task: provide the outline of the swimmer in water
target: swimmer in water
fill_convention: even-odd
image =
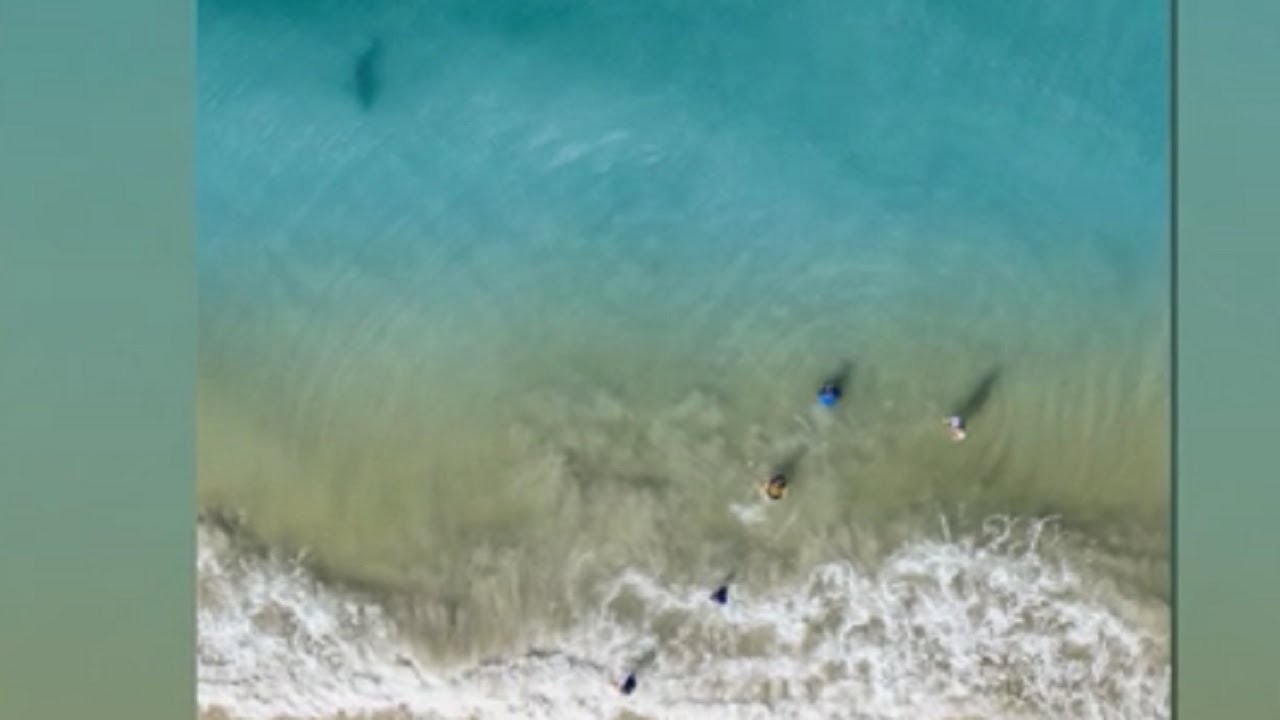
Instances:
[[[842,390],[839,384],[834,382],[826,382],[820,388],[817,394],[818,402],[825,407],[834,407],[838,402],[842,395]]]
[[[958,415],[954,415],[945,419],[951,438],[955,442],[960,442],[966,439],[967,435],[967,431],[965,427],[964,419]]]
[[[834,373],[823,380],[817,392],[817,400],[820,405],[827,408],[834,408],[840,401],[843,395],[844,388],[848,382],[853,368],[852,363],[845,360]]]
[[[629,695],[633,693],[637,686],[637,681],[635,673],[628,673],[624,679],[620,684],[619,689],[622,694]]]
[[[770,477],[768,481],[763,485],[762,489],[764,494],[768,499],[776,501],[785,498],[788,485],[788,481],[786,475],[779,472]]]

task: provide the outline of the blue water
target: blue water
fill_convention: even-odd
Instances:
[[[898,538],[946,516],[958,525],[996,513],[1057,517],[1088,538],[1143,548],[1142,566],[1159,586],[1167,564],[1167,5],[1146,0],[1023,0],[987,5],[942,0],[808,1],[245,2],[214,0],[200,4],[201,491],[205,505],[242,510],[268,540],[309,547],[332,574],[440,596],[459,591],[476,546],[513,553],[526,597],[549,598],[558,563],[586,547],[601,553],[601,575],[626,566],[691,578],[732,560],[763,583],[847,553],[854,526]],[[735,514],[761,473],[799,447],[806,451],[784,516],[752,561],[738,555],[760,536]],[[941,420],[993,369],[1001,379],[961,447],[947,441]],[[845,398],[833,412],[813,408],[816,385],[845,360],[855,367]],[[364,74],[372,102],[362,107],[356,66],[374,40],[382,50]]]

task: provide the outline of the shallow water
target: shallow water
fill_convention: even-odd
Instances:
[[[1107,1],[1017,3],[982,12],[958,3],[882,2],[856,8],[837,3],[331,2],[255,4],[216,0],[200,7],[200,500],[205,511],[244,519],[212,568],[247,566],[271,579],[227,607],[252,615],[277,589],[321,615],[336,596],[387,613],[385,639],[343,635],[342,652],[405,652],[433,673],[484,673],[481,659],[499,657],[515,689],[453,679],[430,693],[529,700],[560,661],[622,665],[645,642],[670,679],[644,685],[650,712],[824,717],[845,702],[868,703],[867,717],[1154,717],[1167,714],[1167,378],[1164,5]],[[961,574],[997,572],[999,589],[974,581],[973,606],[999,607],[1005,590],[1046,615],[1026,634],[948,609],[925,635],[983,628],[1002,670],[974,670],[946,693],[932,684],[953,673],[911,655],[899,638],[859,636],[845,620],[813,621],[812,641],[757,640],[784,627],[704,627],[682,603],[731,574],[762,616],[811,596],[814,580],[837,573],[844,589],[825,602],[860,607],[865,593],[894,593],[906,565],[947,556]],[[1035,658],[1045,642],[1070,655],[1063,627],[1086,617],[1139,650],[1101,655],[1092,671],[1133,676],[1123,689],[1060,676]],[[1054,546],[1011,570],[992,569],[979,551],[995,517],[1054,519]],[[274,691],[246,675],[201,664],[202,692],[252,718],[299,711],[251,700]],[[259,628],[261,654],[236,656],[262,679],[299,649],[297,629]],[[994,379],[962,445],[948,442],[941,418],[969,401],[985,377]],[[916,679],[818,672],[863,651]],[[764,504],[754,486],[778,464],[791,465],[792,489],[785,503]],[[847,396],[833,412],[814,406],[815,386],[847,361]],[[617,706],[607,692],[546,699],[549,716]],[[305,550],[305,583],[289,567],[237,549],[250,538],[286,555]],[[325,718],[373,696],[350,686],[300,716]],[[425,717],[495,716],[507,709],[408,703]],[[769,666],[790,663],[804,687],[756,691]],[[915,606],[894,598],[880,622],[910,627]],[[222,642],[208,627],[241,627],[226,614],[202,618],[202,648]],[[250,592],[226,573],[202,570],[202,580],[228,593]],[[383,684],[413,695],[393,668],[368,660]],[[554,642],[558,654],[526,660],[536,642]],[[1083,687],[1086,707],[1054,706]],[[951,603],[938,567],[924,574]]]

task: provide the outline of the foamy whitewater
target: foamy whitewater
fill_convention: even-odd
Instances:
[[[215,530],[201,529],[199,571],[201,580],[199,673],[202,706],[228,708],[247,720],[283,717],[331,717],[398,712],[409,718],[803,718],[949,720],[967,718],[1040,719],[1169,718],[1170,672],[1165,613],[1128,604],[1103,586],[1091,584],[1051,554],[1055,533],[1047,521],[1027,525],[994,518],[978,538],[928,540],[901,548],[874,570],[836,562],[815,567],[802,585],[755,592],[735,588],[725,608],[710,602],[706,588],[672,587],[638,574],[626,574],[613,582],[601,607],[568,633],[547,636],[523,655],[447,670],[429,670],[378,606],[322,586],[291,560],[235,555],[229,538]],[[640,691],[627,699],[617,692],[615,682],[636,665],[642,666]]]
[[[930,0],[207,0],[199,5],[199,704],[208,720],[819,718],[903,720],[1157,720],[1170,717],[1166,5],[1155,0],[1013,0],[987,4]],[[785,501],[761,499],[758,484],[781,467],[792,481]],[[816,405],[818,384],[839,371],[846,391],[834,409]],[[971,434],[962,444],[949,440],[943,417],[964,409]],[[639,687],[624,696],[617,682],[634,670]],[[708,597],[728,577],[727,606]]]

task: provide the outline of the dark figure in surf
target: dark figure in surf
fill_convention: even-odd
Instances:
[[[982,410],[987,404],[999,376],[999,370],[991,370],[976,385],[965,401],[961,403],[955,411],[944,420],[953,442],[961,442],[967,438],[967,421]]]
[[[631,695],[638,687],[638,673],[653,664],[657,660],[658,652],[655,647],[651,647],[626,666],[630,668],[618,686],[619,691],[625,695]]]
[[[817,399],[820,405],[830,408],[835,406],[842,397],[852,369],[851,363],[845,362],[840,367],[837,372],[823,381],[817,393]]]
[[[711,601],[720,605],[726,605],[728,600],[728,594],[729,590],[728,585],[721,585],[712,592],[710,596]]]
[[[709,599],[713,602],[719,605],[727,605],[729,593],[729,588],[736,576],[737,570],[729,572],[722,580],[721,582],[710,595]]]
[[[369,111],[377,100],[381,91],[382,40],[375,39],[366,50],[359,55],[355,67],[355,92],[358,100],[363,110]]]

